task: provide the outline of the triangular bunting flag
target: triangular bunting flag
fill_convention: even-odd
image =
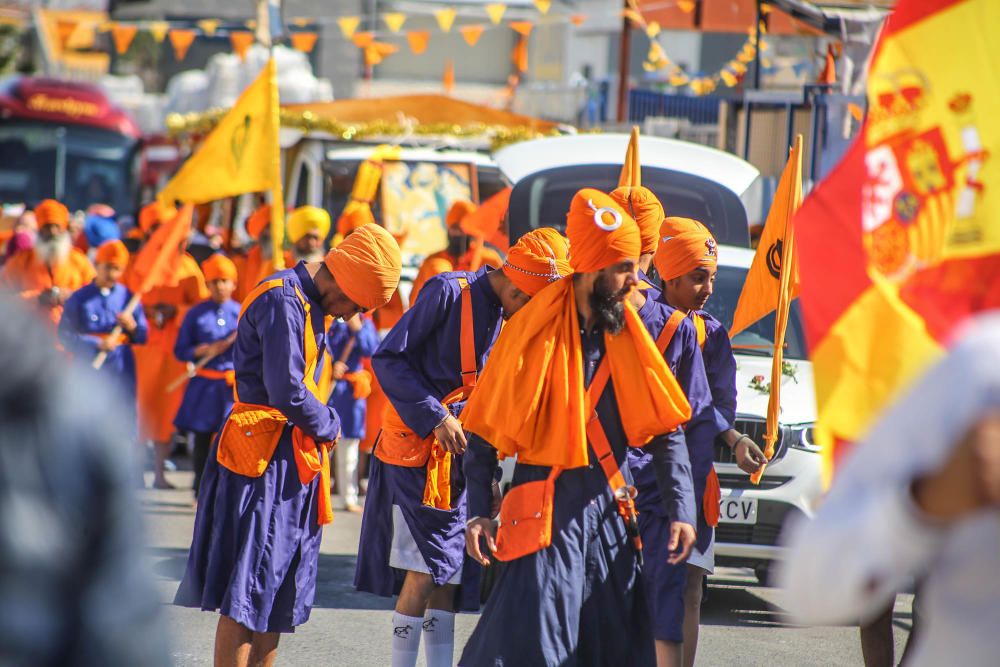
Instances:
[[[529,21],[513,21],[509,23],[510,28],[519,34],[525,37],[529,36],[532,31],[534,24]]]
[[[440,28],[444,32],[450,32],[456,16],[456,10],[451,8],[447,8],[434,11],[435,17]]]
[[[205,35],[210,37],[214,35],[221,21],[217,19],[205,19],[198,21],[196,25],[203,31]]]
[[[485,4],[485,9],[492,23],[496,25],[500,23],[507,7],[505,4],[499,3]]]
[[[173,29],[169,31],[168,36],[174,50],[175,56],[178,62],[183,61],[189,49],[195,38],[196,34],[194,30],[184,29]]]
[[[634,9],[627,8],[622,10],[621,15],[636,25],[641,28],[645,28],[646,22],[642,15]]]
[[[311,25],[314,23],[314,19],[307,17],[296,17],[291,19],[291,24],[297,27],[306,27]]]
[[[314,32],[294,32],[290,34],[290,41],[294,49],[304,53],[311,53],[314,48],[318,38],[318,34]]]
[[[169,30],[169,23],[162,21],[154,22],[147,25],[147,29],[157,44],[161,44],[164,40]]]
[[[388,56],[397,52],[400,48],[396,45],[382,42],[374,42],[364,49],[365,66],[371,67],[379,64]]]
[[[676,6],[683,12],[689,14],[694,11],[696,4],[694,0],[677,0]]]
[[[397,12],[383,14],[382,18],[386,25],[392,33],[398,33],[405,22],[407,17],[406,14]]]
[[[355,46],[362,49],[371,45],[374,41],[374,33],[370,31],[355,32],[351,39]]]
[[[541,14],[546,15],[551,7],[551,0],[534,0],[534,4]]]
[[[424,53],[427,47],[430,35],[429,31],[410,31],[406,33],[407,41],[412,53],[419,55],[420,54]]]
[[[658,22],[653,21],[649,23],[646,27],[646,34],[649,39],[653,39],[661,32],[661,28]]]
[[[254,41],[254,34],[246,31],[234,31],[229,34],[231,45],[233,50],[239,57],[243,63],[246,59],[246,53]]]
[[[356,16],[346,16],[337,19],[338,26],[339,26],[344,37],[350,39],[354,34],[360,24],[360,17]]]
[[[570,16],[570,20],[574,25],[578,27],[582,25],[588,18],[588,16],[584,14],[575,14]]]
[[[445,67],[442,79],[442,83],[445,94],[451,95],[453,92],[455,80],[453,60],[449,59],[445,63]]]
[[[528,69],[527,37],[520,36],[512,52],[512,60],[518,72],[523,73]]]
[[[79,22],[72,20],[61,20],[63,19],[57,21],[56,27],[59,44],[61,49],[66,49],[68,43],[70,38],[76,30]]]
[[[112,37],[116,52],[120,55],[126,54],[137,32],[137,27],[133,25],[128,25],[117,23],[112,27]]]
[[[482,34],[485,28],[483,25],[467,25],[459,28],[459,31],[466,42],[469,46],[475,46]]]

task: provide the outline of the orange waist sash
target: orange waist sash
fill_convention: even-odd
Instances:
[[[232,386],[235,382],[235,372],[233,369],[225,370],[219,370],[203,368],[198,368],[195,373],[196,376],[211,380],[224,380],[228,386]]]
[[[121,333],[113,338],[116,344],[120,346],[129,343],[130,339],[128,335],[124,333]],[[112,338],[110,333],[101,334],[95,333],[89,333],[91,334],[86,334],[88,337],[101,342]]]

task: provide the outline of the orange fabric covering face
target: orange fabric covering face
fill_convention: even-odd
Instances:
[[[624,210],[630,214],[639,226],[642,244],[641,254],[654,254],[658,246],[660,226],[665,218],[665,213],[661,203],[653,192],[642,186],[622,186],[613,191],[609,194]]]
[[[638,260],[642,247],[639,229],[632,217],[608,195],[596,189],[586,188],[575,193],[568,213],[566,232],[572,251],[570,262],[575,271],[583,273],[594,272],[628,259]]]
[[[165,206],[157,200],[142,207],[139,214],[138,220],[139,228],[144,232],[148,232],[150,228],[157,224],[164,222],[173,218],[177,213],[176,209]]]
[[[351,202],[344,210],[337,222],[337,233],[344,237],[358,228],[366,224],[376,224],[375,218],[368,203]]]
[[[206,282],[217,280],[230,280],[235,282],[237,279],[237,272],[236,265],[229,258],[222,254],[216,253],[204,261],[201,266],[202,271]]]
[[[532,296],[536,294],[549,284],[573,272],[568,260],[569,252],[568,241],[555,230],[550,228],[539,228],[523,236],[510,250],[502,269],[503,273],[523,292]]]
[[[580,334],[573,279],[560,280],[541,291],[506,324],[460,418],[465,429],[482,437],[506,457],[516,455],[522,463],[570,468],[588,465],[586,423],[588,419]],[[620,417],[630,446],[642,446],[655,436],[671,432],[690,418],[690,405],[630,302],[625,301],[626,326],[618,335],[605,334],[606,353]]]
[[[247,219],[245,225],[246,232],[250,238],[257,240],[265,228],[270,224],[271,214],[271,204],[263,204],[254,211]]]
[[[38,228],[42,227],[49,224],[55,224],[64,229],[68,227],[69,215],[67,207],[61,203],[53,199],[45,199],[37,205],[34,211]]]
[[[659,246],[653,259],[654,265],[662,280],[669,280],[682,276],[699,267],[711,268],[717,266],[718,258],[718,248],[715,240],[710,231],[699,221],[686,218],[668,217],[661,226]]]
[[[356,304],[370,311],[386,304],[398,286],[401,269],[401,254],[397,243],[390,233],[378,225],[369,224],[358,228],[336,248],[330,250],[324,261],[327,267],[333,275],[339,288]]]
[[[97,249],[95,259],[95,264],[112,264],[122,268],[127,266],[129,259],[129,252],[123,243],[119,240],[109,240],[104,243]]]
[[[477,208],[471,201],[459,200],[452,204],[447,213],[445,221],[447,227],[452,227],[460,225],[463,219],[467,216],[475,212]]]

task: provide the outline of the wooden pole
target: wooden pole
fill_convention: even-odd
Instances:
[[[619,55],[619,83],[617,113],[617,123],[625,123],[627,119],[628,96],[630,61],[631,27],[630,20],[626,14],[622,20],[622,30]],[[622,9],[630,9],[629,0],[624,0]]]
[[[122,312],[124,314],[131,315],[139,305],[141,297],[139,294],[134,294]],[[105,362],[110,352],[101,350],[95,357],[92,362],[92,366],[95,370],[99,370]],[[123,328],[117,324],[107,336],[111,338],[116,338],[123,333]]]

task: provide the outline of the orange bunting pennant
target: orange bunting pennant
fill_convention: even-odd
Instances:
[[[137,32],[137,27],[133,25],[128,25],[116,23],[112,28],[112,37],[117,55],[122,55],[127,52]]]
[[[395,53],[399,50],[399,47],[393,44],[378,42],[374,42],[368,46],[364,50],[365,66],[372,67],[381,63],[386,57]]]
[[[386,25],[392,33],[398,33],[405,22],[407,17],[406,14],[397,12],[384,13],[382,17]]]
[[[527,71],[528,67],[527,37],[521,36],[514,48],[512,54],[512,60],[518,72],[521,73]]]
[[[184,29],[172,29],[168,35],[169,39],[174,50],[175,56],[178,62],[183,61],[189,49],[195,38],[196,34],[194,30]]]
[[[440,28],[444,32],[450,32],[457,14],[456,10],[452,8],[448,8],[444,9],[435,10],[434,15]]]
[[[551,7],[551,0],[534,0],[534,5],[542,15],[546,15]]]
[[[198,21],[196,25],[203,31],[205,35],[210,37],[214,35],[221,21],[217,19],[205,19]]]
[[[430,35],[429,31],[410,31],[406,33],[406,38],[411,51],[413,53],[418,55],[424,53],[427,47],[429,41]]]
[[[454,66],[453,60],[448,59],[445,64],[442,80],[442,84],[445,94],[452,95],[455,81]]]
[[[483,25],[467,25],[459,28],[459,31],[466,43],[470,46],[475,46],[485,29]]]
[[[79,22],[72,20],[58,20],[56,25],[59,44],[62,49],[66,49],[70,38],[76,30]]]
[[[677,8],[681,10],[682,12],[690,14],[694,11],[696,4],[694,0],[678,0],[676,4]]]
[[[369,31],[355,32],[351,39],[355,46],[362,49],[371,45],[374,41],[374,32]]]
[[[169,30],[169,23],[162,21],[148,23],[147,29],[157,44],[162,44],[166,37]]]
[[[337,22],[344,37],[350,39],[354,34],[360,24],[360,17],[356,16],[346,16],[338,19]]]
[[[304,53],[311,53],[314,48],[318,38],[318,34],[314,32],[294,32],[290,34],[290,40],[291,44],[294,49]]]
[[[491,21],[495,25],[500,23],[507,8],[505,4],[499,3],[493,3],[485,5],[485,10]]]
[[[254,35],[246,31],[234,31],[229,34],[231,45],[233,50],[239,57],[241,62],[245,62],[247,53],[254,40]]]
[[[588,19],[588,16],[584,14],[574,14],[570,16],[570,21],[574,26],[579,27]]]
[[[513,21],[509,23],[510,28],[524,37],[529,36],[534,26],[533,22],[527,21]]]

